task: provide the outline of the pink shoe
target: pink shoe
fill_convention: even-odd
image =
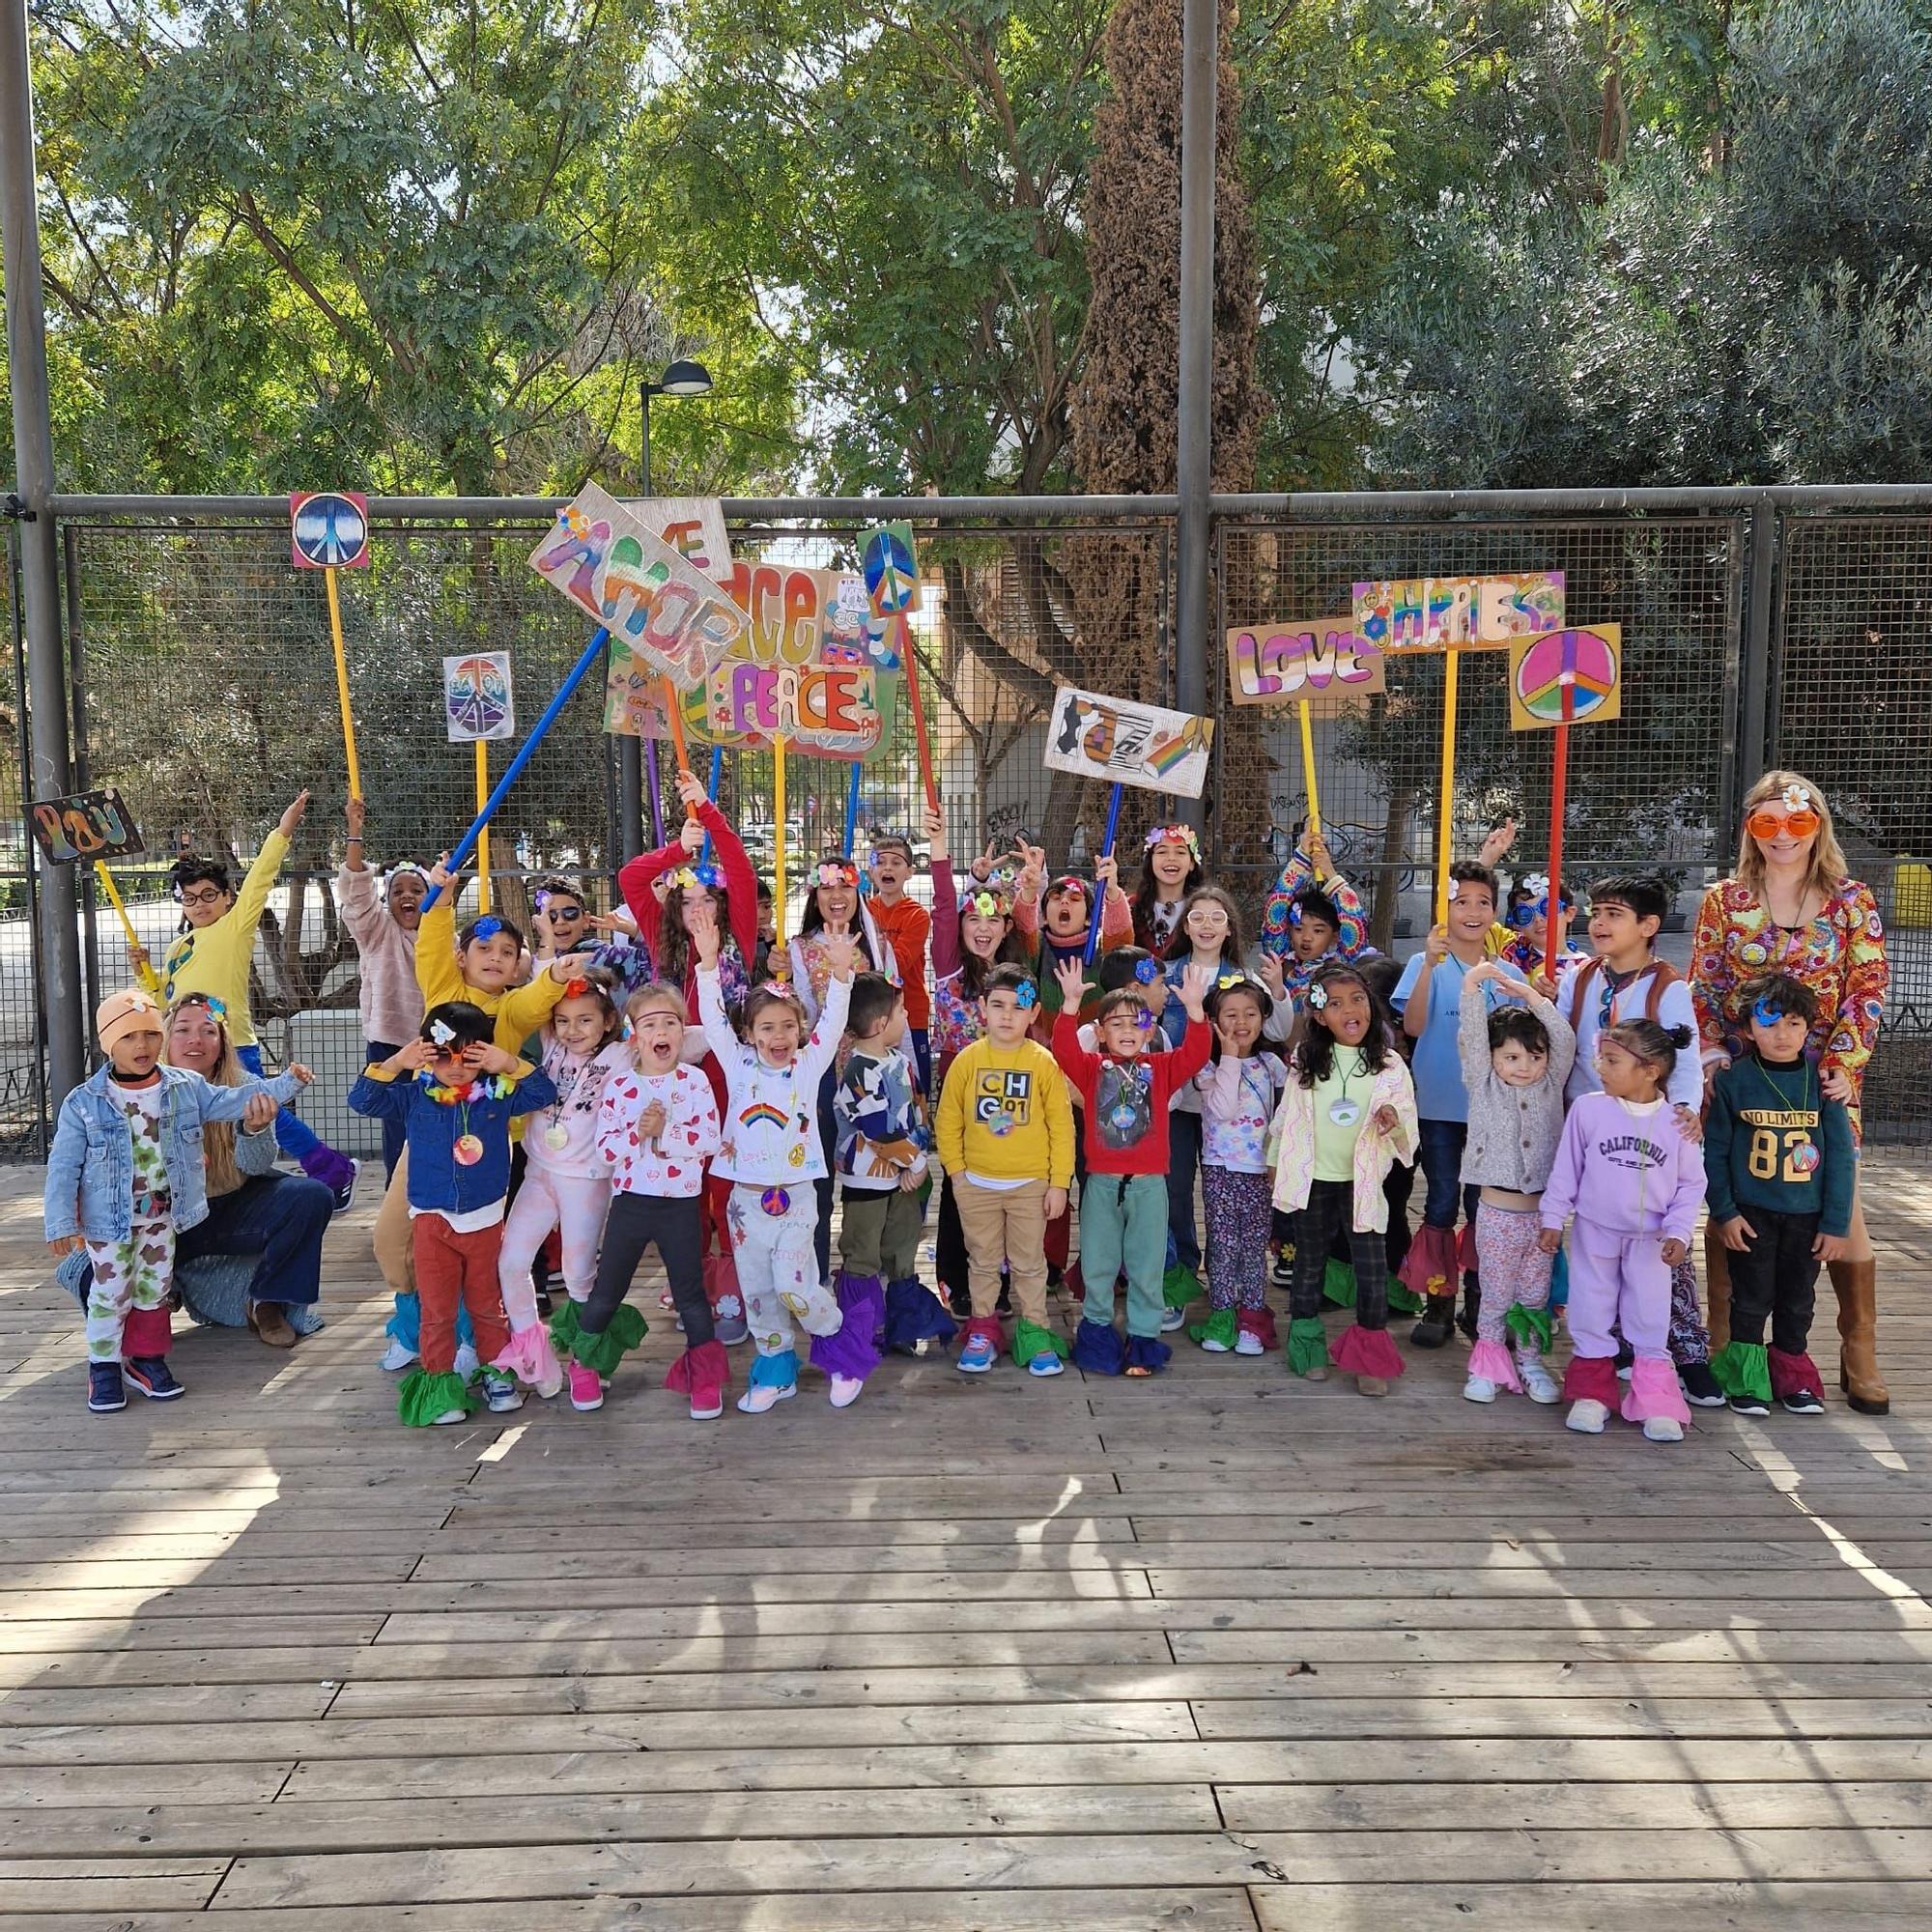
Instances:
[[[834,1407],[842,1409],[851,1406],[858,1398],[864,1387],[864,1379],[835,1375],[830,1378],[830,1403]]]
[[[689,1411],[693,1420],[710,1420],[722,1416],[724,1406],[723,1389],[715,1384],[704,1386],[693,1386],[689,1396]]]
[[[569,1365],[568,1376],[570,1398],[573,1408],[584,1412],[593,1411],[601,1407],[604,1401],[604,1384],[596,1371],[574,1361]]]

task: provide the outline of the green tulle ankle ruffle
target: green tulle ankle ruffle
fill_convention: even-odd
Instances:
[[[1287,1350],[1288,1364],[1292,1374],[1304,1375],[1315,1369],[1327,1367],[1330,1361],[1323,1325],[1319,1316],[1294,1319],[1290,1324]]]
[[[1233,1350],[1237,1338],[1238,1324],[1235,1309],[1225,1309],[1212,1312],[1207,1321],[1191,1324],[1187,1330],[1190,1340],[1204,1346],[1210,1341],[1219,1343],[1225,1350]]]
[[[480,1405],[480,1399],[455,1370],[434,1375],[418,1367],[405,1376],[398,1386],[398,1415],[404,1426],[422,1427],[432,1426],[440,1416],[454,1408],[471,1414]]]
[[[1025,1365],[1041,1353],[1050,1352],[1065,1360],[1068,1354],[1068,1344],[1056,1332],[1021,1318],[1015,1321],[1010,1342],[1011,1357],[1018,1364]]]
[[[1749,1345],[1732,1341],[1711,1357],[1710,1367],[1720,1387],[1731,1397],[1751,1397],[1768,1404],[1773,1393],[1766,1348],[1762,1345]]]
[[[1203,1293],[1196,1271],[1180,1263],[1165,1269],[1162,1288],[1163,1304],[1172,1308],[1185,1308]]]
[[[1553,1330],[1551,1318],[1547,1308],[1527,1308],[1515,1303],[1505,1314],[1505,1326],[1520,1347],[1532,1348],[1538,1354],[1546,1354],[1551,1347]]]
[[[647,1333],[647,1325],[641,1313],[632,1305],[623,1302],[614,1311],[608,1326],[600,1334],[588,1334],[572,1319],[571,1357],[580,1365],[607,1378],[614,1374],[623,1356],[638,1347]]]

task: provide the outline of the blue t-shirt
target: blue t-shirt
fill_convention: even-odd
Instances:
[[[1451,953],[1438,962],[1430,987],[1428,1019],[1422,1034],[1413,1043],[1411,1066],[1420,1119],[1466,1122],[1467,1099],[1458,1051],[1459,1010],[1466,968]],[[1390,1004],[1400,1018],[1410,996],[1420,982],[1427,956],[1419,952],[1407,961]],[[1507,960],[1495,961],[1504,976],[1523,983],[1523,975]],[[1492,1009],[1500,1000],[1492,985],[1484,985],[1486,1004]]]

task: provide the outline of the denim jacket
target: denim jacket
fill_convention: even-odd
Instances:
[[[133,1148],[127,1118],[108,1091],[112,1068],[105,1064],[63,1101],[47,1164],[43,1204],[46,1238],[51,1241],[78,1233],[93,1242],[126,1240],[132,1229]],[[249,1099],[263,1092],[285,1103],[301,1092],[301,1083],[286,1072],[269,1081],[251,1079],[232,1087],[212,1086],[197,1071],[162,1065],[161,1141],[172,1203],[170,1218],[178,1232],[198,1225],[208,1214],[202,1131],[208,1122],[240,1122]]]

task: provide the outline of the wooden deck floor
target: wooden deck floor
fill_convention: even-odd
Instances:
[[[1567,1435],[1558,1411],[1461,1402],[1462,1350],[1420,1357],[1389,1402],[1289,1382],[1282,1366],[1182,1350],[1156,1384],[961,1377],[940,1360],[890,1364],[853,1411],[834,1413],[815,1385],[771,1416],[693,1425],[678,1399],[628,1373],[600,1415],[532,1403],[519,1417],[413,1435],[395,1426],[364,1213],[331,1236],[327,1331],[287,1357],[233,1333],[177,1337],[185,1402],[90,1418],[72,1312],[46,1281],[34,1174],[0,1182],[0,1473],[9,1557],[0,1584],[0,1910],[32,1926],[170,1932],[212,1911],[242,1932],[645,1927],[651,1932],[880,1932],[884,1928],[1341,1932],[1341,1928],[1927,1927],[1932,1917],[1932,1177],[1881,1155],[1870,1166],[1894,1416],[1699,1420],[1681,1448]],[[651,1306],[653,1384],[675,1342]]]

